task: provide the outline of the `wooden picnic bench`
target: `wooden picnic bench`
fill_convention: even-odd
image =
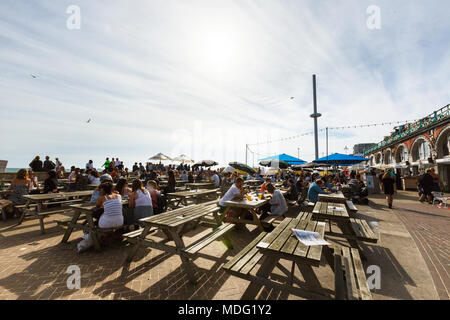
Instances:
[[[344,247],[336,245],[334,248],[334,261],[335,285],[336,299],[341,300],[372,300],[372,295],[367,285],[367,281],[362,262],[360,258],[358,250],[354,248]]]
[[[225,235],[235,227],[233,224],[221,223],[217,216],[218,223],[211,232],[200,239],[185,247],[182,237],[188,229],[187,226],[192,222],[195,228],[204,216],[213,212],[217,213],[217,204],[201,205],[193,205],[139,220],[144,224],[144,228],[124,235],[125,238],[134,245],[131,250],[127,258],[128,263],[131,261],[141,246],[152,248],[179,255],[182,261],[182,264],[186,271],[189,281],[195,283],[196,281],[190,260],[196,257],[197,253],[209,244],[218,239],[222,238],[230,244],[230,240]],[[150,232],[160,228],[168,239],[162,242],[157,242],[147,237]],[[175,247],[164,243],[171,240],[175,242]]]
[[[95,224],[93,215],[96,208],[96,204],[88,203],[82,203],[68,206],[72,209],[73,214],[70,218],[58,220],[55,221],[61,226],[66,228],[66,230],[61,241],[63,243],[67,243],[74,229],[77,230],[82,230],[86,233],[89,233],[93,239],[94,247],[97,251],[101,250],[99,235],[114,232],[123,228],[123,226],[115,228],[100,228]],[[127,205],[129,201],[125,200],[121,200],[123,205]]]
[[[360,249],[361,257],[365,260],[366,258],[359,246],[357,240],[375,243],[378,241],[378,237],[373,232],[365,221],[361,219],[351,219],[346,208],[346,204],[342,203],[317,202],[314,208],[313,213],[314,217],[319,220],[327,220],[330,224],[330,231],[325,234],[346,238],[352,247]],[[331,231],[331,222],[335,222],[341,230],[342,234],[336,233]]]
[[[19,226],[23,222],[27,215],[30,215],[39,219],[40,228],[41,234],[45,234],[44,218],[54,214],[63,214],[70,213],[71,210],[68,205],[79,202],[83,202],[85,198],[91,195],[93,191],[77,191],[75,192],[67,192],[43,194],[24,195],[23,197],[27,199],[27,203],[23,205],[16,205],[15,208],[22,212],[21,213],[18,223]],[[52,207],[57,206],[59,207]]]
[[[12,204],[12,202],[8,200],[0,200],[0,209],[3,222],[4,221],[6,221],[6,208]]]
[[[305,293],[305,289],[293,287],[295,265],[299,268],[306,277],[306,281],[310,280],[317,284],[318,281],[312,269],[312,266],[319,266],[322,254],[322,246],[305,246],[295,237],[292,231],[293,228],[303,230],[318,232],[323,238],[325,229],[325,223],[306,219],[285,218],[271,233],[262,232],[250,243],[222,267],[227,272],[235,276],[251,281],[250,286],[244,294],[243,299],[248,299],[247,292],[258,291],[262,285],[281,290],[286,290],[295,294]],[[269,279],[269,275],[276,266],[289,277],[289,284],[282,284]],[[290,271],[286,269],[278,263],[280,259],[285,259],[292,262],[292,267]],[[333,269],[333,262],[331,250],[324,250],[325,256]],[[320,287],[318,292],[321,296],[325,295],[323,291]],[[260,263],[258,271],[254,269]]]

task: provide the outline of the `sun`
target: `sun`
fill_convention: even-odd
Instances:
[[[192,44],[192,56],[195,64],[203,73],[207,73],[213,75],[218,75],[222,76],[234,72],[239,59],[239,37],[231,28],[223,27],[217,27],[204,30],[196,36],[196,40]]]

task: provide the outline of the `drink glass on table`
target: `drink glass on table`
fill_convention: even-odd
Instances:
[[[249,201],[253,200],[252,199],[251,195],[247,194],[247,200]]]

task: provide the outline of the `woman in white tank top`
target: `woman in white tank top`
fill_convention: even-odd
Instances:
[[[140,225],[139,219],[140,219],[152,216],[153,214],[152,200],[149,191],[145,189],[140,179],[135,179],[132,184],[132,192],[129,198],[129,208],[134,208],[133,213],[133,217],[135,226]]]
[[[104,212],[100,217],[98,222],[99,228],[117,228],[123,226],[124,221],[123,217],[122,208],[122,199],[120,195],[113,192],[113,187],[112,183],[108,182],[100,185],[99,187],[101,194],[97,202],[96,207],[104,207]]]

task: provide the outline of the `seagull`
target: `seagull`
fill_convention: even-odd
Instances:
[[[87,123],[90,123],[91,121],[90,117],[87,121]]]
[[[295,98],[293,97],[290,98],[291,100]]]
[[[29,75],[33,78],[37,78],[38,77],[32,74]]]

